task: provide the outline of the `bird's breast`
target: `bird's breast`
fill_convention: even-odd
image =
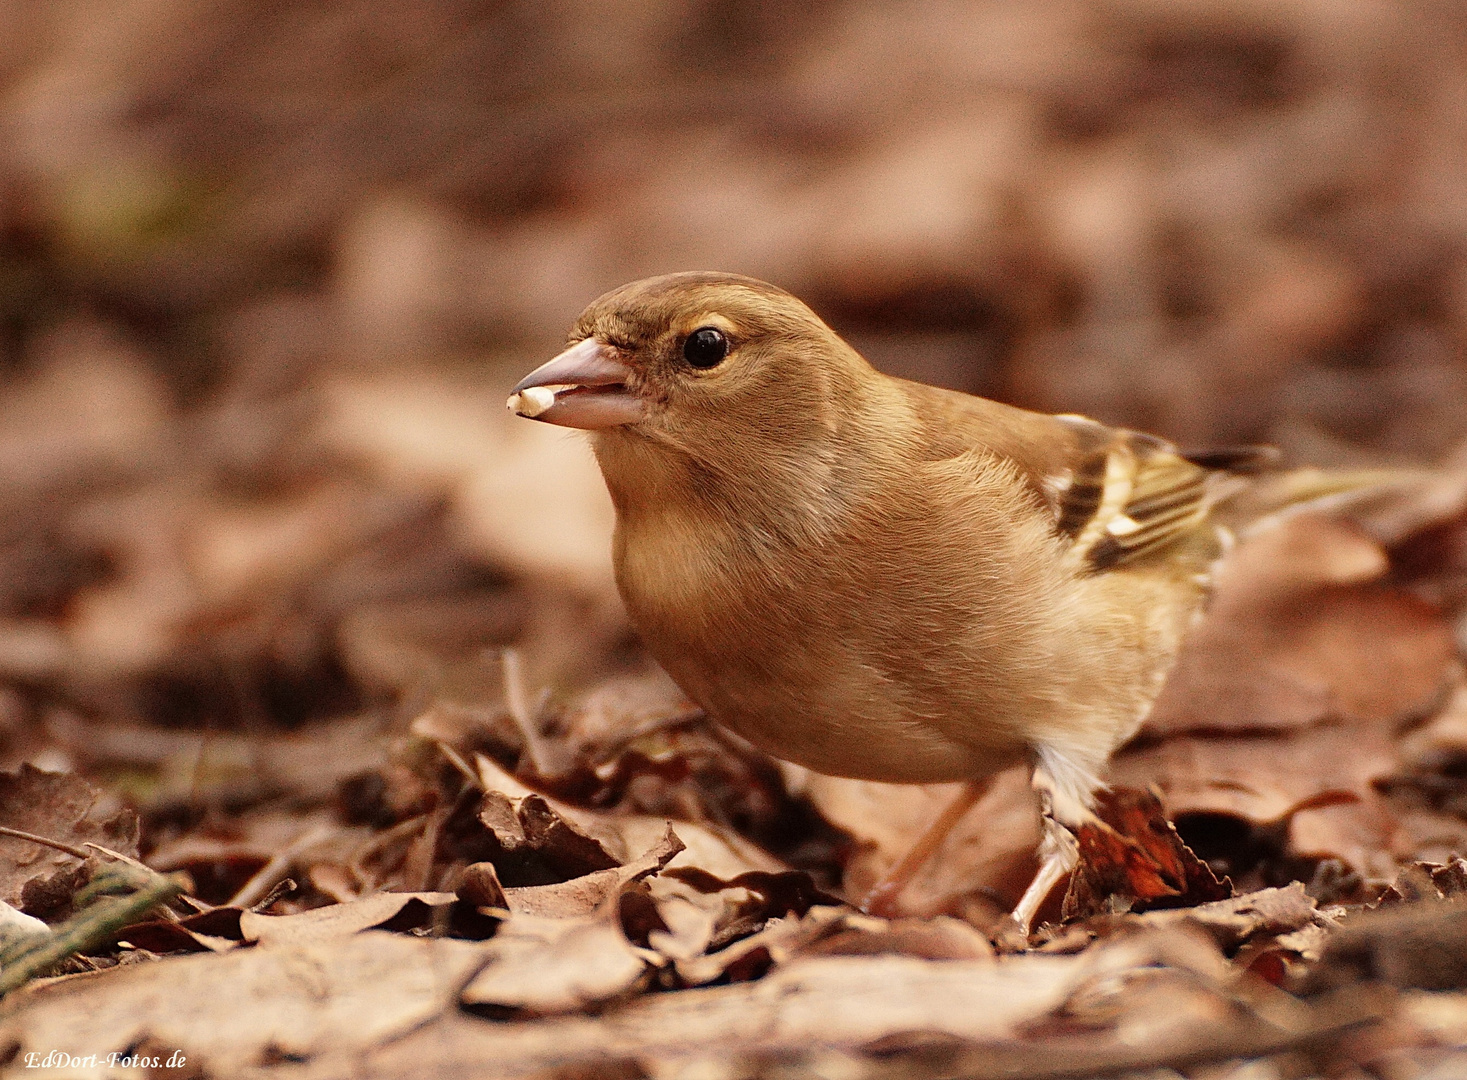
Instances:
[[[966,626],[944,627],[930,616],[943,606],[901,581],[869,581],[852,562],[848,543],[837,540],[788,551],[767,537],[735,532],[717,524],[666,514],[655,525],[619,524],[616,546],[617,580],[634,622],[653,656],[709,715],[773,755],[828,774],[894,782],[941,782],[987,775],[1023,755],[1025,745],[1012,728],[973,706],[971,688],[986,683],[971,676],[948,686],[957,694],[934,694],[924,664],[948,670],[962,663]]]

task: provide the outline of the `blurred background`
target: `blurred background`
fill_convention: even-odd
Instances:
[[[1197,445],[1269,440],[1308,463],[1435,462],[1467,436],[1467,8],[1450,0],[919,0],[617,0],[574,2],[126,0],[0,3],[0,760],[103,769],[145,807],[197,796],[212,783],[242,806],[299,762],[331,760],[326,790],[368,740],[349,734],[315,756],[281,755],[273,782],[257,746],[206,771],[180,730],[280,732],[323,717],[402,715],[453,692],[487,709],[503,674],[483,649],[517,642],[533,689],[645,671],[608,579],[609,506],[580,437],[504,416],[507,386],[557,350],[577,312],[603,290],[644,275],[699,267],[752,274],[789,288],[888,371],[1049,411],[1081,412]]]
[[[721,268],[768,278],[798,293],[892,370],[1042,408],[1084,411],[1191,442],[1270,438],[1319,454],[1336,443],[1417,458],[1439,452],[1456,433],[1467,288],[1462,249],[1467,232],[1467,20],[1459,3],[1344,0],[904,2],[311,3],[254,4],[177,0],[37,5],[14,0],[1,13],[4,360],[10,372],[36,371],[79,349],[55,333],[80,324],[163,379],[170,405],[188,407],[228,392],[264,397],[334,369],[397,368],[409,359],[545,353],[588,299],[628,279],[682,268]]]

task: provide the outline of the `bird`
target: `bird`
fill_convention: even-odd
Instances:
[[[1077,863],[1076,829],[1092,815],[1110,756],[1138,731],[1207,596],[1211,572],[1229,539],[1215,512],[1242,478],[1269,465],[1272,451],[1254,446],[1187,454],[1164,439],[1074,415],[1050,415],[882,374],[791,292],[740,274],[695,271],[637,280],[596,298],[575,321],[566,349],[516,384],[507,405],[518,416],[586,431],[615,509],[613,567],[628,614],[650,654],[709,717],[776,757],[834,777],[916,784],[962,781],[961,793],[864,900],[866,910],[893,914],[901,890],[1001,770],[1027,762],[1044,812],[1039,871],[1012,914],[1026,934],[1047,894]]]

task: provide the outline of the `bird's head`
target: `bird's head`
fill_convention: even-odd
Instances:
[[[577,320],[566,350],[519,381],[507,405],[516,414],[555,424],[591,430],[611,438],[628,435],[673,448],[710,464],[748,454],[756,444],[778,446],[785,455],[831,428],[870,368],[801,301],[780,289],[754,279],[723,273],[691,272],[646,279],[615,289],[593,302]]]

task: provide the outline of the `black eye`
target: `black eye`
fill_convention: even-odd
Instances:
[[[706,369],[716,366],[727,356],[730,343],[722,331],[711,327],[704,327],[695,331],[686,338],[684,346],[684,355],[689,364],[697,368]]]

